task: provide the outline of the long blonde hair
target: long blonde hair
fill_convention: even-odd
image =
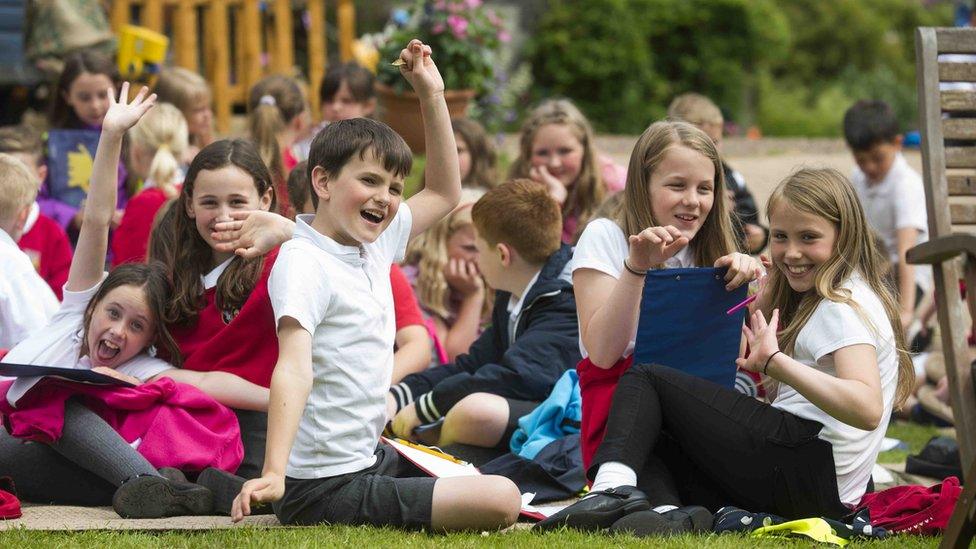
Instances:
[[[636,143],[630,159],[623,199],[612,216],[627,235],[635,235],[647,228],[660,225],[653,215],[650,191],[651,176],[663,160],[668,150],[676,146],[683,146],[698,152],[710,160],[714,168],[713,204],[701,227],[690,244],[696,266],[711,266],[719,258],[737,250],[730,214],[726,204],[724,172],[719,154],[712,140],[699,128],[684,122],[660,121],[652,124],[644,131]]]
[[[450,238],[463,227],[474,227],[471,215],[472,206],[485,191],[471,189],[464,189],[460,204],[449,214],[410,242],[405,255],[404,264],[414,265],[418,270],[415,288],[419,304],[425,309],[443,319],[450,318],[453,314],[450,304],[451,290],[444,275],[444,270],[449,260],[447,245]],[[485,299],[485,313],[490,306],[489,299]]]
[[[573,216],[577,216],[579,228],[585,226],[606,195],[606,187],[600,174],[594,142],[594,135],[590,123],[582,113],[571,101],[564,99],[546,100],[535,108],[522,126],[520,137],[519,155],[511,165],[509,179],[530,178],[533,143],[540,129],[548,125],[566,125],[579,141],[583,149],[583,157],[579,175],[573,185],[568,191],[568,195],[562,207],[563,220]]]
[[[779,308],[781,321],[778,339],[780,346],[786,354],[792,355],[798,335],[823,299],[850,305],[872,330],[877,332],[878,327],[873,325],[863,310],[852,298],[850,290],[840,286],[852,275],[858,273],[882,302],[895,338],[895,349],[898,355],[898,379],[895,402],[896,409],[910,395],[914,382],[914,370],[906,348],[897,302],[884,277],[886,260],[877,247],[860,202],[852,185],[839,171],[827,168],[819,169],[803,168],[790,175],[775,188],[767,204],[767,217],[781,204],[787,204],[796,210],[823,218],[833,224],[837,231],[833,252],[828,260],[817,269],[813,290],[801,294],[792,290],[784,274],[777,268],[769,273],[763,311],[768,317],[774,308]]]
[[[294,78],[282,75],[270,75],[257,82],[249,91],[248,104],[248,128],[251,138],[257,147],[262,159],[269,168],[274,177],[284,181],[287,175],[282,164],[282,153],[278,138],[278,134],[285,130],[287,124],[307,108],[307,103],[300,85]]]
[[[146,114],[129,132],[130,141],[153,156],[145,179],[152,181],[168,198],[175,198],[178,193],[176,185],[182,182],[182,174],[179,161],[188,147],[188,129],[185,117],[177,107],[168,103],[160,103]]]

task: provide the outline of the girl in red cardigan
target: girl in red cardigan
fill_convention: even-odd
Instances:
[[[184,155],[188,145],[188,130],[186,120],[180,111],[173,105],[161,103],[128,132],[129,140],[129,171],[143,182],[142,190],[128,202],[119,227],[112,235],[112,267],[125,263],[145,261],[151,227],[156,214],[165,202],[177,196],[183,179],[183,172],[178,159]]]

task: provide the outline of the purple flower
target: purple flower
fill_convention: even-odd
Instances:
[[[466,37],[468,23],[467,19],[453,14],[447,17],[447,24],[451,27],[452,33],[456,38],[461,39]]]

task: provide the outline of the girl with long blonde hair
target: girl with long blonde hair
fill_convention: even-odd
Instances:
[[[801,169],[784,180],[774,191],[766,207],[771,229],[772,273],[743,332],[749,343],[750,356],[736,360],[738,365],[776,383],[767,403],[660,365],[637,365],[627,371],[616,391],[604,439],[588,472],[596,494],[556,515],[542,527],[558,524],[655,534],[704,529],[712,524],[709,510],[727,505],[779,515],[787,519],[815,516],[838,518],[859,502],[868,487],[892,409],[907,397],[914,381],[913,367],[904,349],[897,304],[883,277],[884,259],[876,247],[855,190],[841,174],[831,169]]]
[[[509,179],[529,178],[545,185],[553,198],[561,206],[563,217],[563,242],[574,244],[594,211],[603,201],[606,196],[623,189],[626,174],[608,158],[598,153],[594,143],[594,133],[588,120],[573,103],[566,99],[547,100],[535,108],[522,126],[520,135],[519,154],[511,166]]]
[[[484,191],[466,189],[458,207],[450,214],[410,242],[406,253],[403,271],[411,281],[422,310],[429,318],[438,361],[443,363],[453,361],[455,357],[466,352],[481,330],[482,323],[490,314],[491,298],[476,264],[478,252],[475,246],[476,233],[471,217],[471,206]]]
[[[169,103],[161,103],[150,111],[127,133],[129,141],[128,154],[128,166],[130,173],[142,181],[142,190],[129,201],[118,227],[111,238],[112,266],[130,262],[141,262],[145,259],[151,228],[156,214],[165,202],[178,196],[184,175],[179,159],[184,156],[189,145],[188,123],[179,109]]]

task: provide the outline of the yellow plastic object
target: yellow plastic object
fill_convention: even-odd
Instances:
[[[809,518],[786,522],[775,525],[770,525],[759,528],[752,532],[752,537],[762,537],[774,535],[802,535],[820,542],[833,544],[842,547],[847,545],[850,540],[838,536],[826,521],[820,518]]]
[[[156,72],[165,59],[169,41],[166,36],[146,28],[130,25],[124,25],[119,32],[118,55],[118,67],[123,79],[139,79]]]

